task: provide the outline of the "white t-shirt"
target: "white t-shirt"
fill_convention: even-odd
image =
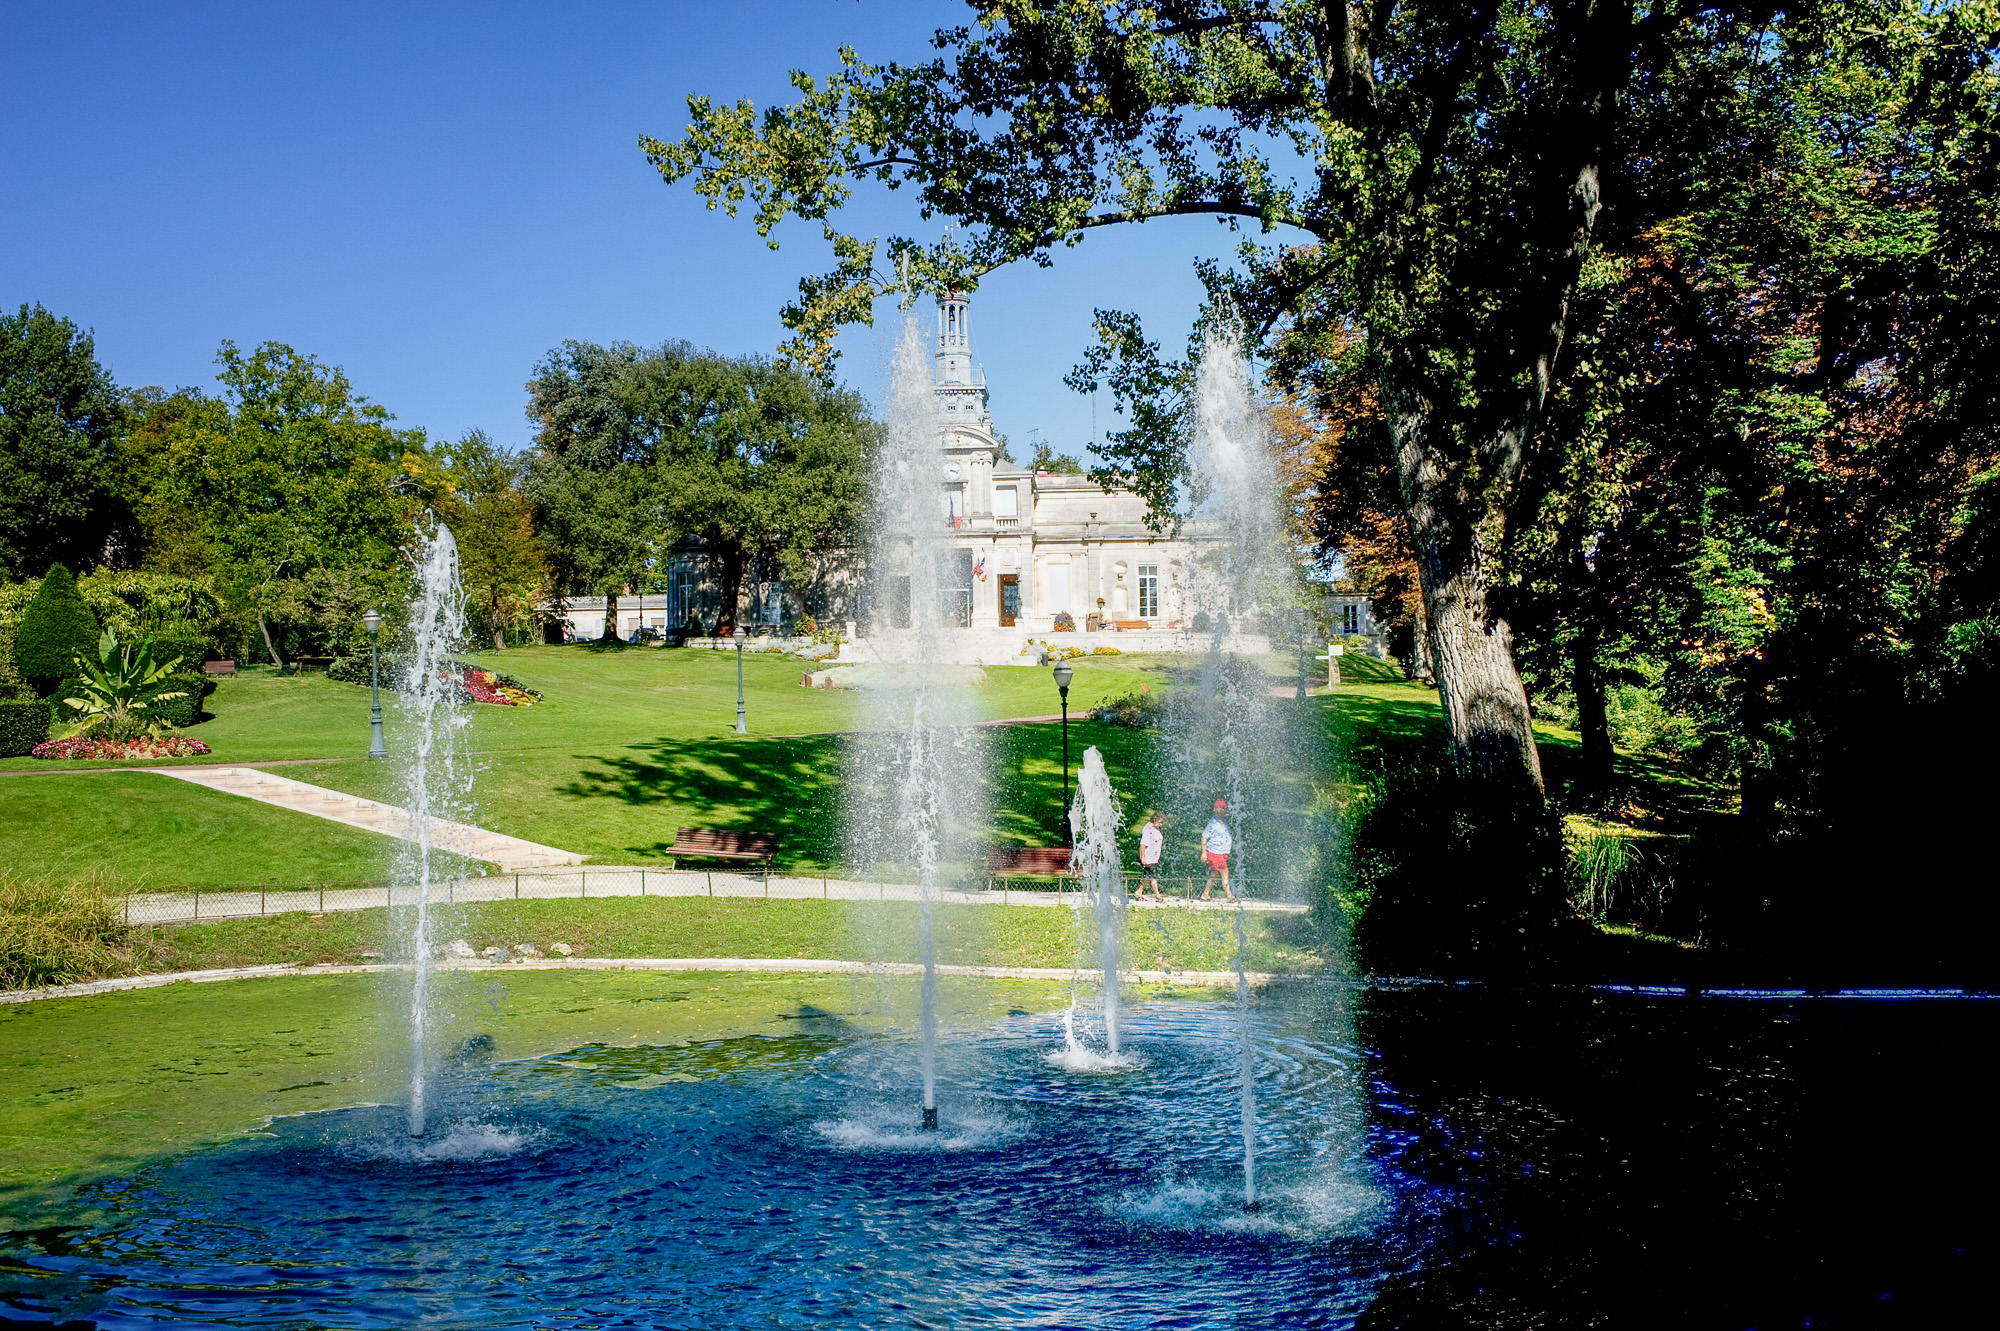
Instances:
[[[1149,821],[1141,832],[1139,842],[1139,857],[1142,865],[1153,866],[1159,864],[1163,847],[1163,835],[1160,828]]]
[[[1203,845],[1207,852],[1223,855],[1229,854],[1232,848],[1232,837],[1227,824],[1219,817],[1212,817],[1206,826],[1203,835]]]

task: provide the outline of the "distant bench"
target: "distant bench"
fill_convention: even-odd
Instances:
[[[986,863],[987,884],[990,891],[995,880],[1005,878],[1028,878],[1057,879],[1068,876],[1070,870],[1071,850],[1065,847],[1025,847],[1021,848],[1000,848],[990,851]]]
[[[1121,621],[1113,621],[1112,627],[1115,631],[1122,632],[1130,630],[1137,631],[1143,631],[1148,630],[1152,627],[1149,621],[1143,620],[1125,620]]]
[[[761,861],[767,881],[778,845],[778,838],[775,834],[756,832],[738,832],[680,827],[669,853],[677,862],[682,858],[694,858]]]

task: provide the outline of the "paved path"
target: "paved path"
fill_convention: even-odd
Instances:
[[[585,899],[609,897],[736,897],[870,901],[917,901],[915,885],[776,874],[767,879],[756,872],[684,870],[629,866],[583,866],[524,870],[435,883],[432,898],[449,904],[517,899]],[[415,889],[408,885],[379,884],[301,889],[267,889],[137,894],[127,900],[128,923],[164,924],[299,911],[325,912],[415,904]],[[935,899],[948,904],[1011,905],[1076,908],[1090,899],[1074,891],[1004,889],[989,891],[941,890]],[[1128,902],[1134,909],[1232,912],[1237,905],[1219,898],[1208,903],[1187,897]],[[1299,914],[1308,910],[1304,904],[1252,900],[1241,903],[1245,912]]]
[[[921,976],[922,964],[813,959],[698,958],[548,959],[495,963],[477,959],[445,958],[434,963],[433,970],[474,972],[535,970],[843,974],[894,976]],[[35,989],[0,992],[0,1004],[28,1002],[46,998],[77,997],[157,987],[183,982],[201,983],[240,979],[375,973],[410,970],[409,964],[293,965],[272,965],[117,978]],[[935,970],[943,977],[1102,982],[1102,972],[1092,969],[977,966],[940,963]],[[1236,972],[1120,970],[1121,983],[1205,986],[1235,986]],[[1250,986],[1263,987],[1275,981],[1322,978],[1316,975],[1248,972],[1245,977]]]
[[[408,810],[287,778],[249,767],[164,767],[136,769],[298,811],[353,827],[412,841],[417,840],[418,822]],[[582,863],[584,856],[442,818],[428,820],[428,835],[432,846],[473,860],[493,863],[508,872]]]

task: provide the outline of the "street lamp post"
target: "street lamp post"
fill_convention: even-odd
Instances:
[[[737,648],[738,684],[737,712],[735,732],[739,734],[747,734],[747,716],[745,704],[743,678],[743,648],[747,633],[740,624],[735,627],[732,635]]]
[[[1073,841],[1073,831],[1070,826],[1069,813],[1069,753],[1067,727],[1067,699],[1073,674],[1072,668],[1065,662],[1059,662],[1053,669],[1052,673],[1060,695],[1062,706],[1062,794],[1063,824],[1066,845]]]
[[[1307,697],[1307,674],[1305,624],[1306,615],[1302,606],[1295,609],[1295,638],[1297,649],[1297,681],[1295,699],[1302,700]]]
[[[382,621],[378,611],[371,609],[364,615],[364,624],[371,638],[371,738],[369,759],[385,759],[389,756],[384,735],[384,724],[379,694],[379,667],[378,632]]]

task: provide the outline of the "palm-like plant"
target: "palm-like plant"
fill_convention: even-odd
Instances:
[[[180,663],[179,656],[155,663],[150,638],[136,647],[121,646],[115,633],[107,628],[99,640],[97,662],[80,653],[74,658],[81,672],[79,695],[63,699],[77,718],[59,731],[58,739],[91,733],[118,740],[158,732],[165,727],[152,712],[156,704],[188,695],[170,676]]]

